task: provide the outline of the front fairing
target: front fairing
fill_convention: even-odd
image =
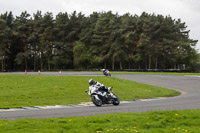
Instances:
[[[88,95],[90,95],[90,96],[96,92],[97,90],[97,88],[93,86],[90,86],[89,89]]]
[[[97,90],[96,92],[95,90],[95,94],[99,95],[104,97],[106,94],[106,92],[105,91],[101,91]]]
[[[110,96],[114,99],[118,98],[117,97],[117,96],[113,94]]]
[[[90,96],[95,93],[96,93],[96,90],[97,92],[99,88],[103,86],[104,86],[104,85],[98,82],[96,84],[89,87],[89,92],[88,93]]]

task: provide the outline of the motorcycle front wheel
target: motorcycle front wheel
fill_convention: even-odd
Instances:
[[[113,101],[113,105],[119,105],[120,103],[120,102],[119,98],[115,95],[115,97]]]
[[[94,96],[92,96],[92,102],[97,106],[102,106],[102,100],[98,99]]]

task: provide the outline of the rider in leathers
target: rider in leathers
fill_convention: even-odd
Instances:
[[[106,87],[102,84],[98,82],[96,82],[92,79],[90,79],[89,82],[89,90],[88,94],[90,95],[97,90],[102,91],[109,92],[110,91],[109,88]]]

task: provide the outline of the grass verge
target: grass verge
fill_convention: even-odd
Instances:
[[[192,133],[199,133],[200,129],[200,110],[186,110],[182,111],[157,111],[141,113],[134,113],[114,114],[100,115],[84,117],[73,117],[61,118],[39,119],[21,119],[13,121],[11,120],[0,120],[0,132],[7,133],[17,133],[15,132],[22,133],[27,132],[27,133],[31,132],[48,133],[129,133],[133,132],[138,133],[187,133],[185,132]]]
[[[147,98],[162,97],[175,96],[180,94],[180,92],[163,88],[148,85],[134,82],[117,78],[111,77],[101,77],[69,76],[57,76],[35,75],[0,75],[0,108],[9,108],[30,107],[35,106],[56,105],[77,104],[83,102],[87,102],[91,101],[90,97],[83,91],[88,89],[88,80],[91,78],[102,83],[106,86],[113,86],[114,93],[119,97],[121,101],[126,100],[146,99]]]

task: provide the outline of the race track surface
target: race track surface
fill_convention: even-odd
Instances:
[[[136,112],[141,112],[163,110],[173,110],[196,109],[200,109],[200,76],[182,76],[162,75],[114,75],[112,76],[120,78],[134,81],[147,84],[163,87],[176,90],[181,91],[182,95],[174,97],[166,98],[159,98],[126,102],[121,103],[119,106],[107,105],[101,107],[97,107],[93,105],[89,106],[78,105],[54,108],[34,109],[14,110],[0,111],[0,119],[7,119],[11,120],[27,118],[53,118],[58,117],[81,116],[85,116],[101,114],[119,113]]]

